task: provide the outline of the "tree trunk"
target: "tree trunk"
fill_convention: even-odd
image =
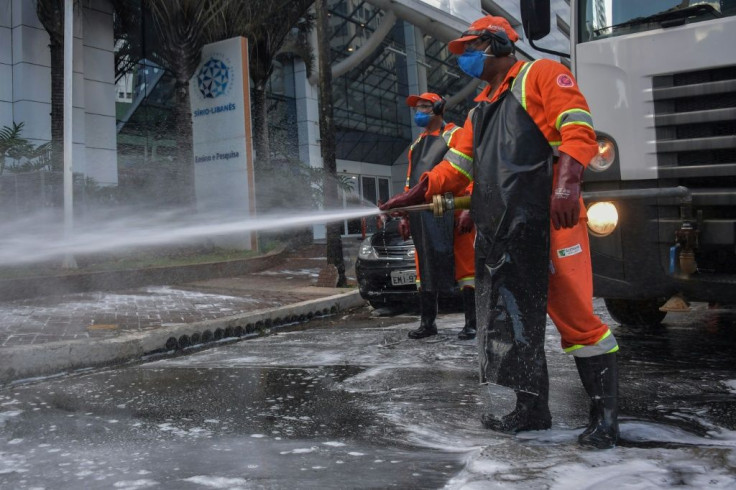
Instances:
[[[174,183],[171,191],[177,194],[170,197],[169,201],[185,208],[193,208],[196,201],[194,182],[193,131],[189,88],[189,80],[177,80],[175,88],[176,102],[171,114],[175,138],[177,142],[176,159],[171,166],[172,176]]]
[[[63,38],[61,42],[53,40],[50,43],[51,79],[51,167],[53,171],[63,171],[63,146],[64,126],[63,122],[64,118],[64,45]]]
[[[255,84],[253,91],[252,107],[253,109],[253,129],[255,156],[256,158],[254,164],[256,171],[266,171],[270,170],[270,144],[268,130],[267,99],[265,87],[259,84]]]
[[[332,94],[332,81],[329,39],[328,34],[328,9],[326,0],[316,0],[314,4],[316,13],[316,27],[319,57],[319,90],[321,151],[325,170],[325,209],[335,209],[339,208],[336,168],[336,146]],[[326,252],[328,264],[334,265],[338,272],[337,287],[343,287],[347,285],[341,237],[341,222],[327,223],[326,231],[327,245]]]

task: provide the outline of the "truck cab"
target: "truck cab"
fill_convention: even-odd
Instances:
[[[649,325],[660,323],[667,311],[686,310],[689,301],[736,304],[736,48],[736,0],[693,2],[670,0],[639,2],[627,0],[571,0],[570,65],[591,110],[599,144],[599,155],[591,161],[584,175],[584,200],[588,209],[595,296],[604,298],[611,314],[619,323]],[[532,46],[549,32],[549,1],[521,0],[523,28]]]

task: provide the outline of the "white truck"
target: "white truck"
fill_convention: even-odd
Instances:
[[[609,312],[619,323],[650,326],[660,323],[667,311],[687,309],[688,300],[733,305],[736,299],[736,0],[701,2],[674,0],[570,0],[571,66],[593,115],[600,151],[584,174],[584,198],[589,211],[595,296],[604,298]],[[521,0],[522,22],[529,43],[543,52],[543,46],[533,44],[550,33],[550,1]]]

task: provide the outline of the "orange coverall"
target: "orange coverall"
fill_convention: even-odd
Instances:
[[[475,229],[469,233],[461,233],[455,227],[453,238],[453,245],[455,268],[455,279],[459,288],[474,287],[475,281],[474,247],[475,235]],[[415,145],[423,138],[428,135],[445,137],[450,148],[464,129],[452,123],[447,123],[443,129],[430,132],[424,131],[411,146],[409,151],[408,158],[409,163],[406,182],[404,189],[405,192],[409,190],[409,180],[411,173],[412,151]],[[456,197],[472,194],[472,182],[464,188],[453,193]],[[415,265],[417,273],[417,286],[421,287],[421,280],[419,268],[419,258],[415,254]],[[455,219],[459,214],[463,211],[455,211]]]
[[[571,74],[564,66],[546,59],[540,59],[524,70],[528,62],[518,61],[510,70],[497,90],[492,95],[488,86],[475,100],[493,102],[505,91],[518,86],[519,101],[542,132],[555,152],[564,152],[586,166],[597,152],[597,144],[588,107]],[[592,302],[593,287],[588,235],[586,227],[587,215],[581,198],[580,222],[572,228],[556,230],[550,225],[550,272],[547,311],[561,334],[563,348],[569,354],[586,356],[604,347],[604,353],[617,351],[618,347],[609,329],[593,311]],[[453,145],[445,160],[425,174],[429,179],[429,185],[425,198],[444,192],[457,192],[465,189],[472,177],[472,167],[467,164],[473,157],[473,130],[471,114],[465,122],[463,131],[453,141]],[[557,168],[555,164],[553,183],[557,176]],[[514,81],[523,68],[523,76]]]

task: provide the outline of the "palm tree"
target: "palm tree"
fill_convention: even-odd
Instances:
[[[51,67],[51,169],[60,172],[63,168],[63,128],[64,74],[64,0],[37,0],[36,9],[37,17],[49,35],[50,40],[49,44]]]
[[[335,209],[339,207],[336,168],[336,150],[335,127],[333,111],[332,82],[332,73],[328,32],[328,15],[327,0],[316,0],[315,5],[318,49],[320,54],[319,61],[319,92],[321,149],[325,174],[325,206],[329,209]],[[328,223],[326,232],[327,244],[326,252],[328,264],[334,265],[338,273],[337,287],[343,287],[347,285],[341,237],[341,223]]]
[[[192,128],[189,83],[200,61],[202,48],[206,42],[204,34],[208,26],[217,16],[230,0],[146,0],[153,18],[155,31],[159,41],[155,55],[160,58],[174,79],[174,105],[169,117],[171,129],[177,141],[176,164],[174,171],[175,186],[179,202],[185,205],[192,205],[194,201],[194,169],[192,141]]]
[[[295,55],[302,58],[310,73],[313,55],[306,38],[312,27],[312,18],[307,12],[314,0],[230,0],[213,22],[209,24],[205,34],[206,42],[213,42],[237,36],[242,36],[248,38],[249,64],[249,73],[253,82],[252,91],[252,108],[254,123],[254,141],[257,158],[257,170],[270,170],[270,147],[268,131],[267,98],[267,84],[272,73],[274,60],[283,55]]]
[[[145,55],[143,51],[144,39],[154,35],[143,19],[143,10],[139,1],[133,0],[111,0],[113,8],[113,31],[115,51],[114,55],[115,73],[116,84],[125,74],[131,73]]]

